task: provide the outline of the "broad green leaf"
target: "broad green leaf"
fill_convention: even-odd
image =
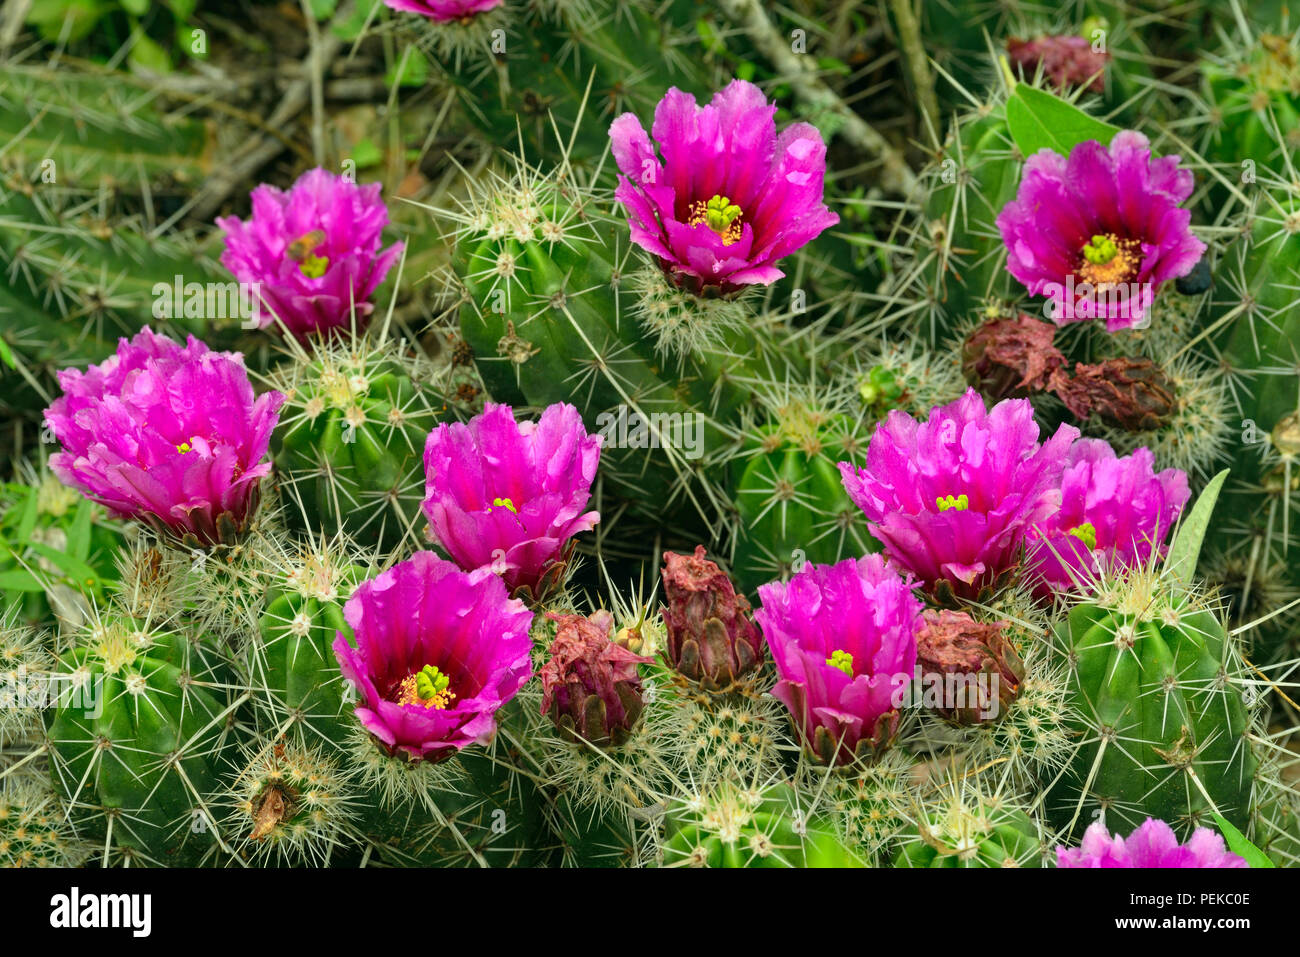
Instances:
[[[1096,140],[1107,146],[1119,128],[1095,118],[1056,96],[1023,83],[1018,83],[1006,106],[1007,123],[1012,137],[1023,156],[1027,158],[1044,147],[1063,155],[1068,155],[1076,145],[1089,140]]]
[[[357,169],[366,169],[380,164],[383,159],[383,153],[371,138],[366,137],[360,140],[354,145],[351,157],[356,165]]]
[[[18,486],[23,497],[22,511],[15,534],[15,541],[24,544],[28,542],[38,520],[38,494],[36,489],[26,486]]]
[[[1164,562],[1165,568],[1184,580],[1190,580],[1195,571],[1203,541],[1208,530],[1210,521],[1216,502],[1229,471],[1225,469],[1216,475],[1207,485],[1190,511],[1185,514],[1177,530]]]
[[[68,554],[39,543],[30,543],[28,547],[42,557],[46,559],[57,567],[80,588],[96,588],[100,581],[100,576],[93,568]]]
[[[1272,868],[1276,866],[1267,855],[1247,839],[1239,830],[1223,817],[1217,813],[1213,815],[1230,851],[1245,859],[1251,868]]]
[[[92,533],[92,522],[94,506],[89,500],[83,499],[78,506],[72,525],[67,530],[67,553],[78,561],[85,562],[90,552]]]
[[[427,81],[429,69],[428,62],[424,54],[412,45],[404,52],[402,60],[386,73],[385,81],[390,87],[396,83],[402,86],[422,86]]]
[[[41,592],[45,590],[44,584],[38,580],[28,571],[20,569],[0,573],[0,591]]]
[[[167,50],[137,27],[131,49],[128,55],[128,62],[133,66],[155,73],[161,74],[170,73],[172,69],[170,55]]]

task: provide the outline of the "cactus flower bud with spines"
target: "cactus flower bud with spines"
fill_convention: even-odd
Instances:
[[[1092,93],[1102,93],[1105,88],[1104,70],[1111,57],[1109,51],[1093,49],[1090,39],[1084,36],[1045,35],[1029,40],[1009,37],[1006,46],[1009,61],[1028,79],[1032,79],[1039,68],[1058,90],[1063,91],[1070,87],[1082,87]]]
[[[636,727],[644,708],[638,664],[652,662],[652,658],[636,655],[610,638],[614,618],[608,611],[601,610],[590,616],[548,613],[547,617],[558,624],[557,634],[549,649],[549,658],[539,671],[543,687],[542,714],[549,714],[556,725],[566,736],[595,745],[621,745]]]
[[[763,664],[763,638],[751,618],[751,606],[743,595],[737,594],[731,581],[713,561],[706,559],[704,546],[699,545],[692,556],[665,551],[662,575],[666,605],[663,616],[667,632],[667,645],[664,651],[668,661],[678,672],[711,692],[725,691]]]
[[[917,659],[916,637],[922,621],[922,602],[913,594],[913,580],[904,578],[878,554],[827,565],[809,564],[786,583],[774,582],[759,587],[761,606],[755,614],[781,678],[772,693],[787,706],[809,750],[825,764],[843,764],[889,746],[897,727],[902,690],[911,682]]]
[[[59,478],[121,517],[139,520],[192,548],[232,542],[243,533],[258,504],[260,479],[272,470],[266,453],[284,395],[273,390],[256,397],[239,353],[216,353],[191,335],[184,347],[145,326],[132,340],[120,339],[116,354],[85,371],[70,369],[58,373],[64,393],[45,411],[46,422],[64,449],[50,457],[50,468]]]
[[[601,436],[588,434],[578,411],[571,405],[558,403],[547,407],[538,421],[516,422],[510,406],[490,404],[468,423],[440,424],[428,437],[424,454],[427,496],[423,505],[433,537],[464,570],[488,567],[498,572],[512,592],[524,588],[536,598],[551,588],[564,571],[574,535],[596,526],[600,513],[586,510],[601,453]]]
[[[1095,364],[1076,363],[1074,373],[1068,375],[1064,367],[1053,371],[1049,387],[1078,419],[1085,420],[1095,414],[1108,424],[1132,432],[1156,430],[1167,424],[1179,409],[1174,385],[1157,364],[1146,358],[1117,357]]]
[[[1244,868],[1249,866],[1245,859],[1227,850],[1223,837],[1209,828],[1197,828],[1185,844],[1180,844],[1172,828],[1165,821],[1149,818],[1126,838],[1108,833],[1105,823],[1099,821],[1089,826],[1078,848],[1057,847],[1057,866],[1061,868]]]
[[[769,284],[785,275],[774,263],[805,245],[840,219],[823,204],[826,147],[818,130],[807,123],[793,123],[778,135],[774,119],[776,108],[755,84],[735,79],[702,108],[692,95],[673,87],[656,105],[652,142],[634,113],[617,116],[610,128],[613,154],[621,174],[615,196],[628,212],[632,241],[654,255],[673,279],[697,292],[731,293],[751,284]]]
[[[946,697],[935,710],[959,724],[974,724],[999,718],[1016,698],[1025,674],[1024,666],[1012,643],[1004,634],[1007,622],[987,623],[976,621],[967,613],[944,609],[924,612],[924,624],[917,637],[917,655],[923,678],[936,679],[943,682]],[[947,700],[946,696],[949,686],[957,692],[954,700]]]
[[[1053,372],[1065,363],[1065,356],[1053,345],[1055,326],[1022,314],[1012,318],[999,318],[983,323],[968,336],[963,345],[963,370],[967,382],[978,390],[990,402],[1007,398],[1022,398],[1045,389]]]
[[[355,314],[356,332],[365,329],[374,307],[369,300],[405,247],[401,241],[381,250],[383,228],[388,224],[388,211],[380,196],[381,184],[360,185],[345,176],[317,168],[303,174],[287,192],[264,183],[251,191],[252,215],[246,222],[232,216],[217,219],[217,224],[226,234],[222,263],[242,283],[258,283],[262,307],[261,328],[280,325],[298,339],[352,329]]]
[[[503,583],[486,568],[466,573],[429,551],[419,553],[360,585],[344,606],[344,616],[354,636],[354,647],[340,630],[332,646],[344,676],[361,694],[355,713],[363,726],[392,755],[402,754],[412,761],[438,761],[467,746],[488,742],[496,731],[495,712],[518,692],[531,676],[529,628],[534,617],[520,601],[509,598]]]

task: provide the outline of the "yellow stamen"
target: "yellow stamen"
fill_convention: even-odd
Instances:
[[[426,665],[420,671],[408,676],[400,683],[396,702],[400,705],[418,705],[428,709],[446,710],[456,695],[449,690],[450,678],[433,665]]]
[[[1068,534],[1075,537],[1083,543],[1089,550],[1093,550],[1097,547],[1095,526],[1088,521],[1068,530]]]
[[[517,514],[517,509],[510,498],[493,498],[492,506],[497,507],[505,507],[513,513]]]
[[[694,226],[703,223],[722,238],[724,246],[729,246],[740,240],[743,234],[742,209],[724,196],[715,195],[706,202],[701,200],[691,203],[688,209],[690,214],[688,224]]]
[[[319,278],[325,274],[329,265],[329,258],[313,255],[313,250],[326,240],[326,234],[321,230],[313,230],[289,244],[286,254],[289,258],[299,263],[299,268],[303,275],[309,278]]]
[[[179,453],[184,454],[193,450],[191,444],[187,441],[177,444],[176,448]]]
[[[1141,261],[1140,241],[1133,239],[1121,239],[1112,234],[1097,234],[1081,249],[1083,261],[1078,270],[1079,278],[1101,289],[1132,281],[1136,277]]]
[[[841,671],[850,678],[854,678],[853,667],[853,657],[851,653],[843,650],[835,650],[832,654],[830,658],[826,659],[827,664]]]
[[[936,507],[942,512],[952,509],[963,511],[969,509],[969,498],[965,493],[955,497],[952,495],[941,496],[936,498]]]

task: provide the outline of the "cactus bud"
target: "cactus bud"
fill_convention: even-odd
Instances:
[[[1031,78],[1040,67],[1045,77],[1049,78],[1058,90],[1081,86],[1091,92],[1100,93],[1104,91],[1104,70],[1111,57],[1107,51],[1094,50],[1089,36],[1050,36],[1045,35],[1029,40],[1012,38],[1007,41],[1006,49],[1011,65],[1019,70],[1020,75]]]
[[[547,618],[558,623],[557,636],[550,646],[549,659],[539,670],[543,686],[542,714],[548,713],[565,737],[598,745],[623,743],[638,723],[644,707],[636,664],[651,662],[650,658],[635,655],[609,637],[613,622],[610,612],[601,610],[588,617],[548,613]]]
[[[1077,363],[1072,377],[1061,370],[1053,372],[1049,386],[1075,416],[1082,420],[1096,414],[1109,424],[1130,432],[1153,431],[1168,423],[1177,410],[1174,384],[1155,363],[1145,358],[1118,357],[1093,365]]]
[[[1000,318],[983,323],[965,340],[962,352],[964,374],[967,382],[978,390],[991,402],[1006,398],[1022,398],[1045,389],[1051,376],[1065,361],[1065,357],[1053,344],[1055,329],[1053,325],[1021,314],[1013,318]]]
[[[736,593],[731,581],[714,562],[705,558],[705,548],[698,545],[693,556],[665,551],[662,577],[667,603],[663,615],[668,637],[666,655],[669,663],[680,673],[710,691],[725,691],[746,674],[760,667],[763,661],[762,637],[751,617],[751,606],[744,596]]]
[[[1015,649],[1003,634],[1006,622],[980,623],[964,612],[943,610],[924,612],[924,625],[917,637],[917,654],[924,681],[927,685],[937,679],[945,693],[936,711],[958,724],[974,724],[997,719],[1016,698],[1024,675],[1024,667]],[[950,700],[946,693],[951,681],[956,693]]]

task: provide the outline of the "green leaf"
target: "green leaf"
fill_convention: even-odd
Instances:
[[[65,553],[44,545],[36,543],[30,543],[28,547],[33,551],[45,558],[61,570],[70,579],[76,584],[79,590],[87,588],[97,589],[100,582],[100,576],[93,568]]]
[[[162,74],[171,72],[172,68],[170,56],[167,50],[137,27],[132,47],[128,56],[128,62],[133,66],[152,72]]]
[[[1248,840],[1240,831],[1221,815],[1214,813],[1214,818],[1221,832],[1230,851],[1245,859],[1251,868],[1272,868],[1276,866],[1265,853]]]
[[[0,359],[11,368],[17,368],[16,360],[11,349],[4,340],[0,337]]]
[[[43,39],[50,41],[64,40],[75,43],[85,38],[95,27],[100,19],[109,12],[109,5],[99,0],[48,0],[39,4],[33,4],[26,17],[26,23],[36,27]]]
[[[1195,571],[1203,541],[1208,530],[1210,521],[1216,502],[1229,471],[1225,469],[1212,478],[1190,511],[1184,515],[1165,559],[1164,567],[1184,580],[1190,580]]]
[[[412,46],[407,48],[402,60],[386,73],[385,81],[390,87],[395,83],[405,86],[423,86],[427,80],[429,70],[427,58],[416,47]]]
[[[317,22],[321,22],[332,17],[337,6],[337,0],[309,0],[309,6],[313,15]]]
[[[357,4],[342,18],[333,20],[330,25],[330,30],[337,36],[344,40],[353,41],[360,37],[367,22],[374,23],[378,17],[371,19],[371,13],[382,4],[382,0],[371,0],[371,2],[361,2]]]
[[[45,586],[28,571],[22,569],[0,573],[0,592],[27,592],[36,593],[45,591]]]
[[[78,561],[85,562],[90,552],[92,532],[92,521],[94,506],[89,500],[82,499],[78,507],[71,525],[66,531],[67,539],[67,553]]]
[[[354,145],[351,157],[356,165],[357,169],[366,169],[382,163],[383,153],[371,138],[363,138]]]
[[[1075,146],[1085,141],[1096,140],[1107,146],[1119,128],[1095,118],[1056,96],[1023,83],[1018,83],[1006,107],[1006,117],[1009,130],[1022,156],[1027,158],[1042,148],[1048,148],[1062,155],[1068,155]]]
[[[22,510],[14,537],[14,541],[25,544],[29,541],[38,519],[38,495],[37,490],[28,486],[18,486],[21,490],[20,494],[24,497],[22,505]]]

